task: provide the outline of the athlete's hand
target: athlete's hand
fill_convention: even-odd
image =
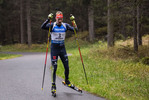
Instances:
[[[71,21],[75,20],[75,18],[71,13],[70,15],[70,19]]]
[[[53,13],[50,13],[48,16],[49,19],[52,19],[53,17]]]
[[[75,23],[75,18],[71,13],[70,15],[70,19],[72,22],[74,27],[77,28],[76,21]]]

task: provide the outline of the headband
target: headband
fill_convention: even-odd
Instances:
[[[61,18],[63,18],[63,14],[57,14],[56,17],[56,19]]]

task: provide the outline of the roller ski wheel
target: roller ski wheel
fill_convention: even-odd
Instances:
[[[78,88],[76,88],[76,91],[80,92],[81,93],[82,93],[82,89]]]
[[[56,97],[56,91],[52,91],[52,96],[55,97]]]
[[[75,87],[73,84],[69,83],[71,84],[66,84],[66,82],[64,81],[62,81],[62,84],[78,92],[82,93],[82,89]]]
[[[53,97],[56,97],[56,84],[54,83],[52,83],[51,92]]]

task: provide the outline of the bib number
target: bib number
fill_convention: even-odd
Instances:
[[[60,41],[65,39],[65,33],[55,33],[51,34],[51,36],[52,40],[56,40]]]
[[[61,39],[61,33],[59,33],[59,39]]]

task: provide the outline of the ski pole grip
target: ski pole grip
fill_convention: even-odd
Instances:
[[[52,19],[53,17],[53,13],[50,13],[48,16],[49,19]]]
[[[70,19],[71,21],[75,20],[75,18],[71,13],[70,15]]]
[[[74,27],[77,27],[75,20],[75,18],[71,13],[70,15],[70,20],[71,20]]]

